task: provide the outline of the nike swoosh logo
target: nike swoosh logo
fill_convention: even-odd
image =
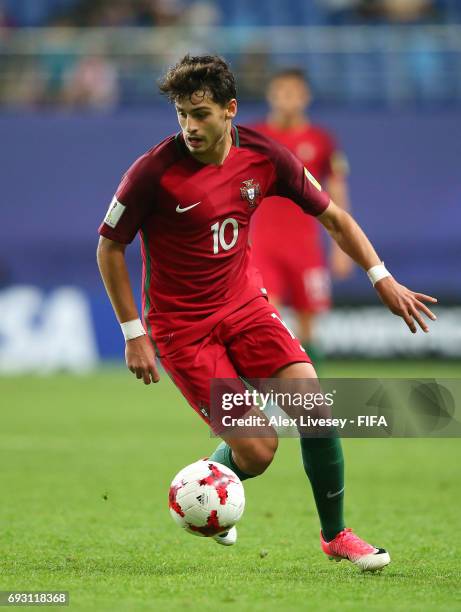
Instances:
[[[330,493],[332,492],[328,491],[326,497],[329,499],[333,498],[339,495],[344,491],[344,487],[338,491],[334,493]]]
[[[181,206],[179,205],[177,205],[176,210],[176,212],[181,213],[185,212],[193,208],[201,203],[201,201],[198,202],[187,207],[181,208]]]

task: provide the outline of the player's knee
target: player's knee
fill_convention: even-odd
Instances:
[[[245,466],[241,465],[243,470],[250,474],[257,475],[262,474],[269,466],[273,459],[278,446],[278,440],[275,436],[274,438],[262,438],[247,445],[241,454],[241,459]]]
[[[261,473],[267,469],[271,463],[274,457],[278,447],[278,437],[268,438],[264,439],[265,443],[260,451],[259,450],[260,464],[262,469]]]

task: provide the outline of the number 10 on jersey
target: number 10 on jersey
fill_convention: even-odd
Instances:
[[[226,251],[229,250],[236,244],[238,236],[238,225],[237,221],[233,218],[226,218],[222,223],[218,222],[212,225],[211,229],[213,233],[213,253],[218,255],[220,248]],[[225,235],[225,230],[227,225],[230,224],[233,229],[233,234],[232,238],[230,242],[226,242]]]

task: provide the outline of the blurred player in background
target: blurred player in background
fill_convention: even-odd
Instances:
[[[275,196],[266,200],[253,219],[252,235],[254,263],[261,272],[271,302],[278,308],[283,305],[291,306],[295,310],[299,338],[315,364],[318,353],[313,345],[313,335],[315,316],[331,306],[331,285],[328,263],[334,278],[345,279],[352,272],[352,261],[332,240],[329,262],[324,251],[320,226],[313,217],[306,215],[294,202]],[[272,77],[267,90],[269,112],[266,122],[254,126],[256,130],[287,147],[301,160],[315,178],[325,186],[333,201],[343,209],[350,210],[347,182],[348,166],[345,156],[338,150],[333,137],[325,130],[311,123],[306,113],[312,99],[309,84],[302,70],[293,68],[278,72]]]

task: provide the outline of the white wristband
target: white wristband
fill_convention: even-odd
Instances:
[[[367,272],[368,277],[370,280],[373,286],[379,281],[385,277],[392,276],[385,266],[383,261],[382,263],[374,266],[370,268]]]
[[[140,319],[139,318],[131,321],[124,322],[120,324],[125,340],[126,341],[139,337],[146,334],[145,330]]]

